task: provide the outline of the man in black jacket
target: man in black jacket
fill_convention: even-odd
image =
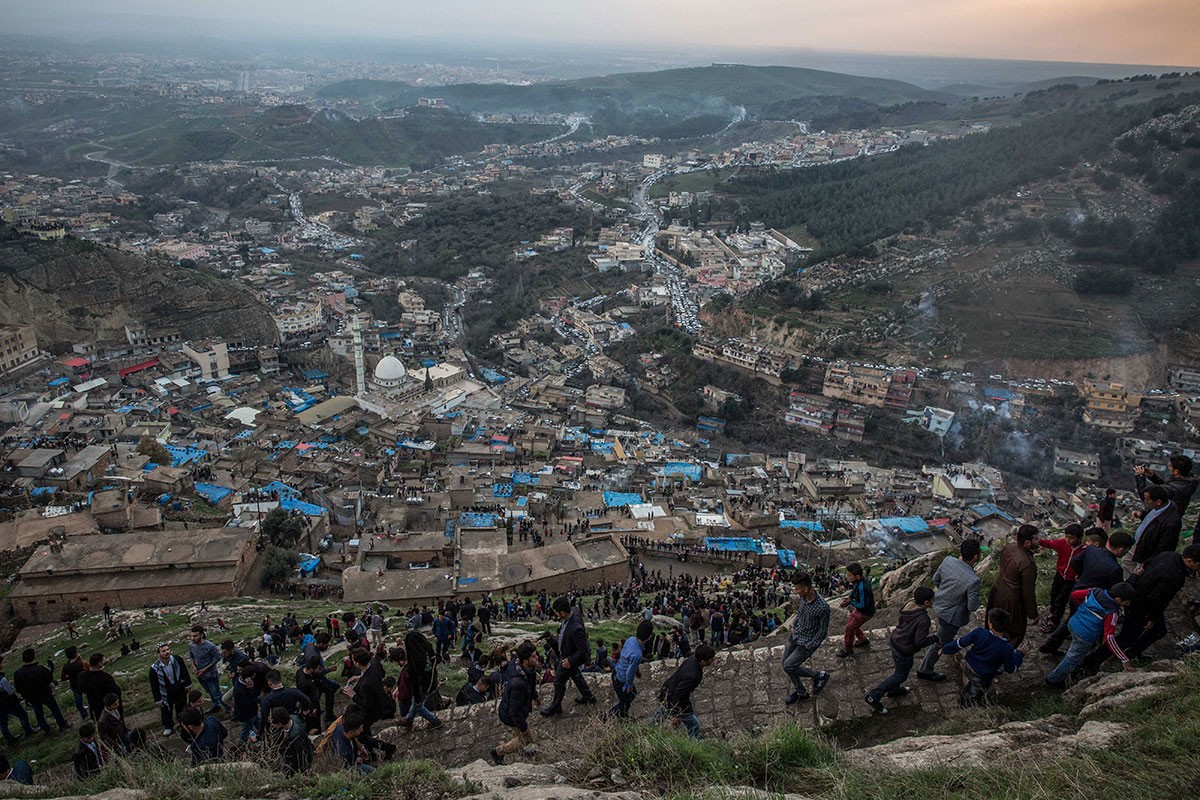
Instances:
[[[54,695],[54,677],[50,670],[44,665],[36,663],[36,651],[32,648],[28,648],[22,652],[23,666],[14,673],[12,682],[17,691],[33,710],[37,723],[47,735],[51,735],[51,729],[45,717],[44,709],[48,708],[61,731],[65,731],[68,727]]]
[[[272,738],[282,759],[282,772],[288,776],[307,772],[310,768],[313,760],[315,748],[306,731],[305,726],[298,717],[288,714],[286,709],[281,706],[276,706],[271,710],[269,718]]]
[[[502,764],[506,755],[517,752],[533,741],[528,725],[528,716],[536,699],[537,676],[540,666],[537,647],[527,639],[519,645],[505,672],[504,688],[498,708],[498,717],[501,723],[509,728],[513,734],[510,740],[488,751],[494,764]]]
[[[697,739],[701,738],[701,725],[695,713],[691,698],[694,691],[701,683],[704,669],[712,665],[715,659],[715,649],[709,644],[699,644],[693,653],[682,661],[663,686],[659,696],[662,705],[655,718],[657,722],[670,715],[672,727],[682,724],[691,738]]]
[[[87,705],[93,717],[97,719],[104,708],[104,698],[109,694],[115,694],[119,699],[123,696],[121,689],[113,676],[104,669],[104,657],[102,653],[96,652],[89,656],[87,669],[82,672],[78,678],[80,689],[85,696]],[[119,709],[124,713],[123,704]]]
[[[1166,486],[1153,485],[1146,488],[1142,495],[1147,507],[1147,511],[1138,528],[1135,537],[1136,541],[1131,560],[1136,564],[1143,564],[1155,555],[1164,552],[1174,552],[1178,546],[1182,524],[1179,505],[1171,499],[1171,495]]]
[[[1077,575],[1075,590],[1099,588],[1107,590],[1124,579],[1124,573],[1120,561],[1133,544],[1133,538],[1122,530],[1106,537],[1102,530],[1091,529],[1086,533],[1094,546],[1087,547],[1071,559],[1070,565]],[[1063,618],[1058,627],[1039,649],[1040,653],[1053,656],[1061,655],[1059,649],[1069,634],[1069,617],[1075,610],[1073,604],[1067,616]]]
[[[1170,499],[1178,506],[1181,516],[1185,514],[1197,487],[1197,479],[1191,475],[1193,464],[1191,457],[1180,454],[1170,456],[1168,467],[1168,475],[1165,480],[1156,474],[1146,466],[1140,465],[1135,468],[1135,482],[1140,497],[1150,485],[1160,485],[1168,490]]]
[[[580,670],[587,663],[590,656],[590,648],[581,613],[572,605],[567,597],[561,596],[554,601],[552,609],[561,622],[557,640],[560,663],[555,665],[554,693],[551,705],[540,712],[544,718],[562,713],[561,704],[565,696],[567,680],[573,681],[580,692],[580,697],[576,698],[577,704],[596,704],[596,698]]]
[[[1195,576],[1200,569],[1200,545],[1192,544],[1183,549],[1182,554],[1175,552],[1159,553],[1146,562],[1141,572],[1132,576],[1130,581],[1137,590],[1136,597],[1126,611],[1122,629],[1117,638],[1117,644],[1131,658],[1138,658],[1152,645],[1167,633],[1165,612],[1176,594],[1182,589],[1187,578]],[[1094,671],[1109,657],[1109,649],[1103,647],[1098,649],[1084,662],[1085,670]]]
[[[100,744],[96,738],[96,727],[92,722],[86,722],[79,728],[79,736],[72,753],[72,759],[76,776],[81,781],[86,780],[102,771],[106,759]]]
[[[361,672],[355,684],[354,701],[362,710],[364,717],[364,730],[359,740],[373,755],[377,749],[383,752],[385,758],[390,758],[396,751],[396,746],[373,736],[371,729],[372,725],[383,720],[392,719],[396,712],[395,702],[383,685],[384,671],[382,660],[366,650],[356,648],[352,654],[352,659]]]

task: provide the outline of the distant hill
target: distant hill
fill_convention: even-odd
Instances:
[[[491,84],[461,84],[438,87],[418,87],[399,82],[356,80],[332,84],[320,90],[319,96],[332,99],[352,99],[384,107],[413,105],[422,96],[439,96],[458,109],[466,111],[491,111],[585,113],[607,108],[630,114],[650,107],[665,114],[687,117],[707,113],[720,113],[743,107],[755,115],[774,104],[807,97],[830,96],[856,99],[875,105],[891,105],[916,101],[947,101],[955,99],[952,95],[929,91],[900,81],[853,76],[818,70],[791,67],[731,65],[631,73],[522,86]]]
[[[226,159],[255,160],[326,156],[354,164],[377,164],[404,166],[458,154],[472,154],[492,143],[513,144],[539,140],[558,131],[541,125],[487,125],[457,112],[422,110],[397,118],[371,117],[357,119],[335,109],[314,110],[302,105],[285,105],[272,108],[257,116],[230,119],[213,117],[183,120],[169,120],[135,134],[111,141],[120,157],[143,164],[165,164]]]
[[[10,321],[20,320],[34,325],[42,348],[62,351],[75,341],[123,337],[122,325],[134,318],[150,325],[178,327],[186,338],[201,338],[211,335],[245,338],[250,341],[269,342],[276,340],[275,327],[265,308],[231,282],[196,269],[163,266],[143,257],[69,237],[52,243],[19,236],[12,228],[0,222],[0,318]]]

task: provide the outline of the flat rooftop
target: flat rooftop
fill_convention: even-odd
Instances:
[[[82,575],[114,571],[160,570],[164,568],[181,568],[188,571],[204,567],[237,564],[246,546],[252,543],[254,534],[239,529],[219,528],[181,531],[156,531],[77,537],[66,541],[60,552],[53,552],[49,546],[38,547],[18,573],[24,579],[55,575]]]

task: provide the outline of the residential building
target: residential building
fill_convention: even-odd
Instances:
[[[34,326],[26,325],[5,324],[0,326],[0,373],[7,373],[33,361],[38,357],[39,353]]]
[[[202,380],[220,380],[230,377],[230,366],[228,346],[224,341],[205,341],[194,344],[186,341],[182,347],[183,353],[198,366]]]
[[[1082,392],[1085,402],[1083,417],[1084,422],[1112,433],[1123,434],[1131,433],[1135,429],[1141,400],[1140,395],[1129,392],[1123,384],[1117,383],[1086,380]]]
[[[1091,481],[1098,481],[1101,476],[1100,457],[1098,453],[1085,453],[1056,447],[1054,451],[1054,460],[1053,471],[1055,475],[1071,476]]]

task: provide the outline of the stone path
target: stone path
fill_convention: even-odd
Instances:
[[[783,703],[792,686],[782,669],[783,635],[773,636],[749,646],[720,650],[692,699],[707,736],[727,736],[756,731],[791,720],[809,728],[830,721],[872,716],[871,709],[862,701],[865,694],[893,670],[887,639],[890,626],[866,631],[874,646],[844,661],[836,658],[842,637],[832,635],[814,656],[809,665],[829,671],[833,677],[820,698],[787,707]],[[432,758],[451,768],[485,757],[489,748],[508,738],[496,715],[496,702],[438,712],[446,724],[438,731],[427,731],[419,721],[411,733],[397,727],[379,729],[383,737],[400,745],[400,756]],[[599,715],[614,702],[609,675],[587,675],[599,702],[594,707],[573,704],[574,686],[569,687],[562,715],[546,720],[534,710],[530,721],[539,753],[538,760],[555,760],[583,750],[588,740],[604,727]],[[942,657],[938,667],[949,675],[949,680],[937,684],[910,678],[911,695],[886,702],[889,707],[919,706],[924,712],[944,717],[957,713],[961,674],[954,658]],[[633,704],[631,718],[649,723],[657,710],[657,690],[676,667],[674,659],[643,665],[638,697]],[[1001,678],[994,692],[1021,691],[1040,684],[1051,664],[1034,653],[1016,675]],[[846,613],[835,611],[829,630],[841,632]],[[549,704],[552,688],[544,685],[540,693],[543,704]],[[881,617],[895,618],[895,611],[881,611],[874,622],[881,623]],[[444,695],[458,689],[446,686]]]

